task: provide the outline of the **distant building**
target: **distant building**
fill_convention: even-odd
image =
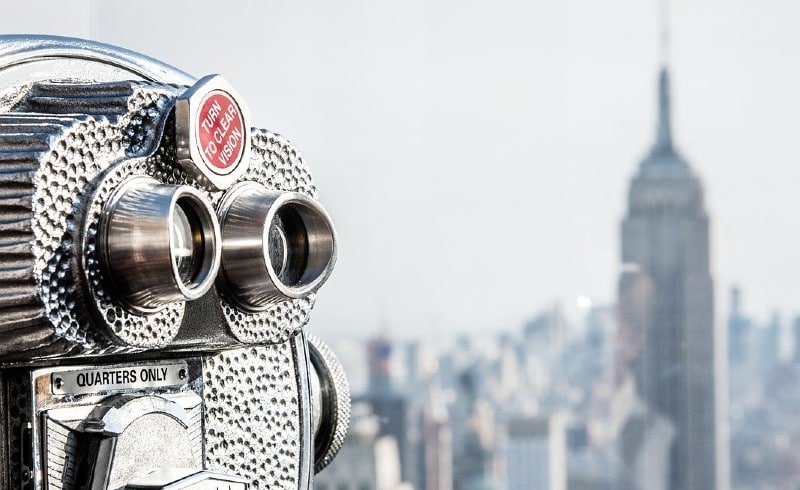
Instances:
[[[794,318],[792,329],[792,334],[793,338],[794,348],[793,358],[796,363],[800,363],[800,316]]]
[[[452,435],[451,426],[447,411],[447,400],[438,378],[435,359],[428,350],[418,342],[412,342],[405,345],[405,377],[403,385],[409,402],[409,418],[408,445],[410,449],[408,457],[409,464],[416,466],[411,470],[416,478],[413,483],[416,490],[452,490],[453,481],[452,468]]]
[[[422,431],[421,450],[417,453],[421,459],[421,481],[420,490],[453,490],[452,459],[452,435],[446,415],[425,410],[421,415],[422,419]]]
[[[495,407],[488,401],[479,396],[481,372],[480,365],[476,364],[467,368],[460,374],[456,398],[450,409],[450,418],[452,422],[453,440],[453,450],[452,465],[454,490],[485,490],[494,489],[496,484],[496,438]]]
[[[394,344],[387,338],[383,336],[370,340],[367,346],[368,370],[368,385],[367,392],[361,395],[353,397],[354,402],[367,404],[378,419],[378,437],[389,436],[396,442],[399,455],[402,481],[413,482],[418,481],[417,466],[413,461],[413,453],[409,436],[416,432],[416,428],[411,427],[412,418],[410,412],[411,400],[408,395],[395,389],[394,382],[395,375],[392,355],[394,350]]]
[[[755,370],[760,377],[768,377],[770,373],[779,363],[782,357],[780,346],[781,329],[779,315],[775,311],[771,317],[770,321],[765,325],[759,328],[755,329],[754,343]]]
[[[753,341],[753,326],[751,320],[742,313],[741,300],[741,293],[740,288],[735,286],[730,290],[730,311],[728,319],[728,358],[730,366],[744,366],[752,361]]]
[[[402,482],[399,453],[396,441],[390,436],[379,436],[377,420],[366,407],[354,406],[353,424],[347,441],[331,464],[314,478],[313,490],[414,490],[410,484]]]
[[[547,310],[540,313],[525,324],[523,331],[525,343],[543,353],[552,352],[558,353],[570,339],[571,334],[569,326],[560,306],[557,303]]]
[[[567,450],[564,420],[559,414],[547,417],[526,417],[510,419],[507,424],[507,439],[505,451],[505,479],[508,490],[567,490]]]
[[[659,115],[656,141],[631,182],[627,215],[622,224],[622,260],[624,267],[619,283],[619,314],[621,347],[627,357],[621,363],[634,376],[637,396],[644,403],[644,412],[629,419],[620,439],[621,451],[626,469],[626,489],[708,490],[728,488],[728,447],[723,426],[727,421],[724,398],[727,394],[724,343],[725,330],[715,327],[713,289],[709,263],[709,218],[705,209],[702,183],[672,144],[668,71],[662,67],[659,82]],[[664,437],[673,434],[672,442]]]
[[[368,392],[373,395],[393,394],[394,390],[393,382],[392,361],[392,356],[393,346],[391,342],[388,338],[382,336],[369,341],[367,349],[368,365]]]

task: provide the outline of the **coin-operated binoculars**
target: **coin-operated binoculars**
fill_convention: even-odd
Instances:
[[[0,36],[0,488],[31,490],[60,489],[190,488],[195,489],[310,488],[313,473],[328,464],[343,443],[349,418],[349,392],[340,365],[325,344],[303,331],[317,291],[331,273],[336,257],[336,237],[331,219],[316,199],[317,193],[308,168],[292,145],[280,135],[250,126],[250,115],[242,99],[220,75],[198,79],[155,60],[111,46],[69,38]]]

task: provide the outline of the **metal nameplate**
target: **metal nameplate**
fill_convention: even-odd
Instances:
[[[133,365],[109,367],[86,367],[77,369],[53,372],[51,376],[51,390],[54,395],[71,395],[95,393],[110,391],[177,386],[183,385],[188,380],[188,367],[185,361],[165,364]]]

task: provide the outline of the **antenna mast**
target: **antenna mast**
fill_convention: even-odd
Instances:
[[[669,65],[670,47],[670,0],[659,0],[659,28],[660,32],[659,59],[661,67],[666,67]]]

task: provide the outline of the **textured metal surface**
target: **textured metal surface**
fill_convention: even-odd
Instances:
[[[134,176],[144,176],[156,169],[155,173],[160,177],[166,176],[165,171],[160,169],[161,163],[160,150],[148,158],[127,159],[102,175],[97,183],[96,190],[86,211],[81,235],[83,239],[80,254],[84,279],[89,287],[89,294],[93,304],[86,306],[76,304],[77,308],[92,309],[99,312],[99,318],[118,344],[126,345],[131,347],[152,348],[167,346],[178,333],[186,303],[178,302],[167,304],[160,310],[144,315],[131,312],[115,300],[110,288],[109,279],[105,276],[97,244],[100,222],[104,206],[123,182]],[[112,345],[105,349],[112,349]]]
[[[349,428],[351,403],[349,385],[340,361],[326,344],[314,335],[307,335],[311,365],[316,370],[320,381],[320,388],[322,392],[322,409],[320,414],[315,414],[315,418],[320,416],[319,431],[315,438],[315,456],[314,469],[315,473],[322,471],[335,457],[345,442]]]
[[[7,437],[6,441],[8,449],[8,488],[22,488],[23,475],[27,476],[24,481],[31,481],[31,470],[35,457],[31,452],[32,448],[24,444],[22,435],[26,430],[33,434],[33,396],[29,380],[24,372],[5,372],[6,399],[5,404],[8,408],[7,417]]]
[[[172,86],[133,82],[115,82],[92,87],[50,84],[38,85],[31,92],[34,102],[26,98],[10,113],[0,114],[0,211],[7,218],[0,223],[0,233],[7,231],[0,241],[0,262],[8,280],[0,283],[0,341],[0,354],[33,350],[25,355],[50,355],[69,352],[110,353],[134,349],[165,347],[173,340],[181,324],[184,305],[176,302],[153,314],[139,315],[130,313],[112,298],[97,255],[97,231],[103,207],[120,183],[133,176],[150,176],[163,183],[200,187],[195,179],[174,162],[174,136],[164,131],[169,106],[180,89]],[[296,151],[284,138],[263,130],[253,130],[252,158],[243,179],[255,181],[275,190],[300,192],[314,199],[316,192],[308,169]],[[278,302],[260,313],[248,314],[222,300],[221,306],[230,334],[241,343],[283,342],[306,322],[314,294],[302,299]],[[77,98],[82,111],[105,112],[106,116],[60,115],[74,110]],[[33,103],[39,111],[45,103],[52,115],[25,113]],[[223,193],[200,189],[210,201],[217,201]],[[107,329],[91,328],[98,317]],[[89,292],[80,287],[82,273]],[[92,321],[86,318],[89,311],[97,312]]]
[[[241,180],[248,180],[260,183],[269,189],[288,192],[300,192],[316,200],[317,194],[310,171],[298,152],[283,136],[261,129],[254,129],[252,136],[252,158],[263,163],[259,165],[251,165]],[[305,324],[316,295],[312,293],[306,298],[278,302],[264,311],[252,313],[246,313],[223,300],[223,309],[228,326],[235,339],[245,343],[273,343],[286,341]]]
[[[11,441],[9,430],[9,426],[11,418],[9,414],[10,405],[9,404],[10,399],[8,395],[7,386],[8,373],[4,371],[0,371],[0,488],[10,488],[9,473],[10,469],[9,464],[10,460],[9,456],[9,452]]]
[[[75,248],[83,240],[79,220],[92,181],[115,161],[154,151],[157,140],[154,128],[158,128],[161,113],[167,110],[170,100],[166,95],[176,89],[130,83],[103,84],[96,92],[83,90],[92,104],[83,101],[83,108],[95,104],[108,111],[106,116],[58,116],[27,113],[27,101],[20,105],[20,112],[0,114],[0,163],[6,163],[0,176],[0,186],[6,177],[15,192],[11,195],[0,192],[0,205],[16,200],[30,205],[30,216],[17,214],[19,221],[7,224],[24,233],[11,244],[0,245],[0,255],[6,260],[14,260],[17,269],[29,270],[27,304],[44,307],[40,317],[25,316],[20,322],[3,322],[4,332],[8,339],[0,350],[20,350],[41,347],[46,354],[66,348],[102,352],[111,348],[110,341],[84,320],[87,310],[82,300]],[[74,102],[70,88],[58,92],[48,85],[50,95],[47,102],[53,113],[70,112]],[[110,110],[105,95],[115,100],[116,111]],[[22,342],[30,332],[37,332],[37,338]],[[24,174],[16,167],[22,164],[31,169]],[[15,246],[19,249],[16,255],[8,249]],[[120,93],[128,97],[122,104]]]
[[[310,424],[305,414],[308,406],[308,393],[299,382],[307,376],[300,370],[305,369],[304,356],[298,358],[298,349],[304,350],[302,335],[291,341],[276,345],[254,347],[227,351],[204,359],[206,418],[205,422],[206,462],[209,469],[242,475],[251,479],[253,488],[288,489],[306,488],[307,472],[302,469],[310,458],[309,445],[301,443],[309,438]]]

